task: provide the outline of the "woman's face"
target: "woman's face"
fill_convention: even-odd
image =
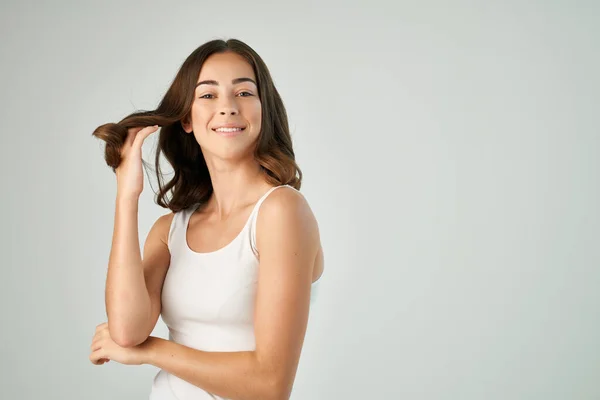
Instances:
[[[253,153],[255,143],[261,129],[261,105],[256,84],[256,78],[250,64],[242,57],[237,54],[228,52],[211,55],[202,66],[195,90],[195,96],[191,112],[191,123],[182,124],[187,133],[192,131],[206,158],[209,155],[224,159],[239,159]],[[233,125],[244,130],[231,132],[229,131],[221,132],[216,129],[225,125]]]

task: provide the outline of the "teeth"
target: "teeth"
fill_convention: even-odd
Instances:
[[[231,132],[240,131],[243,129],[241,128],[218,128],[214,130],[220,132]]]

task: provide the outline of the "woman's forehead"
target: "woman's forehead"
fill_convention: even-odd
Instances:
[[[202,67],[199,74],[198,82],[206,80],[210,80],[215,81],[220,84],[227,84],[232,83],[237,79],[237,83],[244,82],[238,79],[241,78],[248,78],[252,80],[252,82],[256,82],[255,75],[252,66],[240,55],[233,53],[225,53],[221,54],[215,54],[207,58]]]

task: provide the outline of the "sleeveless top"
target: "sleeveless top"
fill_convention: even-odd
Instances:
[[[253,319],[255,298],[257,289],[259,264],[256,248],[256,222],[260,205],[274,189],[286,186],[295,189],[287,184],[270,188],[256,203],[242,230],[230,243],[215,251],[203,253],[194,252],[188,245],[186,233],[190,217],[200,203],[175,213],[169,230],[168,245],[171,256],[170,264],[164,281],[161,298],[162,303],[161,316],[169,331],[169,339],[177,343],[203,351],[222,352],[251,351],[256,350]],[[161,369],[154,377],[149,400],[183,400],[224,399]],[[311,307],[316,298],[319,279],[311,285]]]

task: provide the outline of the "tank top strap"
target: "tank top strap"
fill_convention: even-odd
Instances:
[[[250,242],[253,253],[258,257],[258,252],[256,246],[256,223],[259,210],[261,205],[272,192],[277,189],[283,187],[289,187],[295,190],[295,188],[289,185],[285,184],[286,185],[275,186],[270,189],[258,200],[253,209],[249,218]]]

